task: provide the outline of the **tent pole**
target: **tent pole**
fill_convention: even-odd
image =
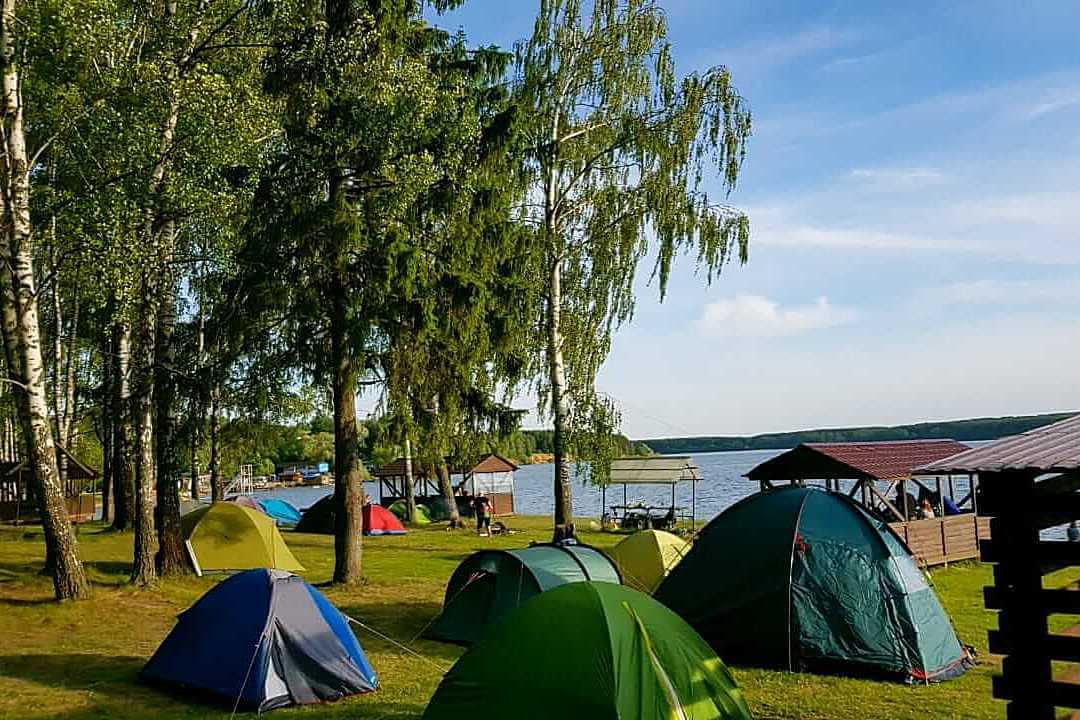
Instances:
[[[692,494],[692,523],[691,528],[693,534],[696,528],[696,480],[691,478]]]

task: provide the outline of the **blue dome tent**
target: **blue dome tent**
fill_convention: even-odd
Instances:
[[[256,569],[236,574],[207,592],[198,602],[179,616],[178,622],[141,672],[143,679],[150,683],[196,691],[220,698],[231,706],[260,711],[291,705],[333,700],[349,695],[373,691],[377,686],[376,676],[345,618],[324,596],[298,576],[275,570]]]
[[[300,522],[301,516],[300,510],[291,503],[283,499],[272,497],[263,497],[258,500],[259,509],[274,520],[277,525],[284,525],[293,526]]]

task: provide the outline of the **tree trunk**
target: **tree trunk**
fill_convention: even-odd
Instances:
[[[159,574],[165,576],[184,574],[187,569],[180,518],[179,467],[176,444],[176,381],[174,373],[175,351],[172,341],[176,320],[176,286],[172,276],[167,276],[162,288],[155,348],[154,397],[156,412],[155,430],[158,550],[156,566]],[[171,235],[174,228],[170,227],[165,230]]]
[[[445,461],[439,463],[437,471],[439,480],[440,489],[448,504],[448,510],[450,515],[449,522],[449,526],[453,528],[461,527],[462,523],[450,477],[449,469]]]
[[[189,492],[192,500],[198,502],[200,499],[199,474],[200,471],[198,461],[198,430],[195,424],[196,421],[193,417],[190,441],[190,481]]]
[[[356,369],[348,350],[346,292],[343,281],[344,268],[338,266],[334,270],[331,328],[331,350],[334,371],[332,381],[334,412],[335,455],[335,498],[336,510],[334,582],[349,585],[359,584],[362,580],[362,509],[364,493],[359,461],[359,437],[356,413]]]
[[[216,384],[211,391],[209,426],[209,470],[212,502],[219,502],[224,498],[219,469],[219,419],[220,387]]]
[[[190,487],[191,499],[197,502],[200,498],[199,473],[198,453],[205,408],[202,387],[202,370],[204,362],[205,342],[205,321],[203,311],[201,292],[197,295],[198,305],[197,315],[196,366],[195,372],[196,380],[196,385],[192,393],[190,428],[190,474],[191,478]]]
[[[549,283],[548,320],[548,355],[551,391],[551,407],[554,424],[553,440],[554,462],[554,520],[556,536],[560,536],[573,521],[573,498],[565,447],[569,416],[569,408],[566,398],[566,379],[561,328],[561,260],[555,259],[552,264]]]
[[[102,512],[102,524],[108,524],[112,516],[110,504],[112,499],[111,494],[113,470],[113,418],[110,409],[112,394],[111,386],[113,378],[112,366],[114,361],[112,349],[111,334],[107,332],[103,334],[101,357],[102,380],[100,400],[100,425],[103,462],[101,478]]]
[[[411,441],[407,436],[404,443],[405,451],[405,486],[406,522],[410,523],[414,522],[416,515],[416,504],[412,457]]]
[[[180,101],[177,71],[174,67],[167,78],[170,82],[168,107],[158,135],[157,158],[148,177],[149,204],[145,207],[142,234],[145,241],[159,248],[156,265],[143,269],[141,283],[142,304],[136,343],[137,352],[133,353],[133,423],[135,431],[136,519],[135,556],[132,579],[136,584],[147,585],[155,580],[155,550],[154,515],[151,502],[155,479],[155,460],[153,448],[154,384],[154,366],[157,338],[157,316],[162,300],[160,296],[163,287],[158,274],[170,272],[173,252],[174,226],[166,217],[163,193],[179,116]],[[172,11],[167,7],[167,16],[171,19]]]
[[[56,454],[48,408],[33,263],[32,228],[30,213],[29,163],[26,150],[20,80],[15,51],[16,0],[1,0],[0,5],[0,54],[4,151],[0,172],[3,200],[3,231],[0,235],[0,267],[4,267],[0,300],[5,347],[9,355],[9,371],[21,376],[22,392],[17,393],[32,480],[38,500],[48,555],[51,555],[55,595],[59,599],[77,599],[89,596],[89,586],[79,555],[77,541],[67,514],[63,487],[59,481]],[[16,350],[15,357],[10,356],[9,344]]]
[[[156,578],[155,558],[156,552],[156,536],[154,522],[154,487],[153,418],[154,412],[153,381],[154,348],[156,333],[156,317],[149,291],[144,282],[137,336],[133,341],[132,366],[131,410],[134,439],[135,513],[134,518],[135,539],[134,544],[134,559],[131,578],[136,585],[145,586],[153,583]]]
[[[71,316],[68,326],[68,334],[65,367],[65,377],[62,430],[59,436],[65,448],[70,450],[73,443],[77,413],[77,397],[79,357],[77,342],[80,306],[77,286],[73,291]],[[67,459],[65,455],[61,460],[63,466],[62,473],[66,478],[67,466]]]
[[[113,373],[111,407],[113,419],[113,487],[114,503],[113,530],[124,531],[131,527],[134,510],[134,489],[132,481],[130,450],[132,442],[129,374],[130,354],[130,331],[124,323],[119,322],[113,325]]]
[[[53,264],[53,278],[51,295],[53,307],[55,330],[53,338],[53,357],[52,368],[53,390],[52,397],[57,443],[61,444],[65,434],[65,429],[63,425],[63,398],[65,394],[63,387],[64,369],[63,316],[58,268]],[[58,475],[61,485],[65,485],[66,475],[66,465],[65,458],[58,458]],[[54,242],[55,240],[55,216],[52,220]]]

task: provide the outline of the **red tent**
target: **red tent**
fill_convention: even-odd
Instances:
[[[263,510],[255,499],[248,495],[237,495],[227,498],[227,501],[262,512]]]
[[[394,514],[380,505],[374,504],[364,505],[362,513],[363,535],[406,534],[405,528]]]

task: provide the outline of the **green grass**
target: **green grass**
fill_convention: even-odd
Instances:
[[[130,534],[116,534],[93,525],[81,528],[81,550],[95,587],[93,600],[63,604],[51,602],[51,583],[40,575],[44,553],[40,530],[26,528],[0,527],[0,718],[83,720],[103,718],[225,718],[228,711],[152,690],[138,683],[138,670],[174,624],[175,615],[193,603],[216,579],[194,578],[163,582],[151,590],[137,590],[127,585],[132,540]],[[365,585],[357,589],[323,588],[330,599],[347,614],[412,647],[422,658],[415,657],[361,629],[358,635],[380,677],[379,691],[333,704],[275,711],[275,718],[383,718],[418,717],[442,675],[462,651],[454,646],[414,639],[438,613],[446,580],[463,557],[479,548],[525,546],[530,540],[548,540],[550,519],[516,518],[511,524],[520,531],[511,537],[481,538],[468,531],[448,533],[439,526],[414,529],[408,536],[364,539]],[[980,665],[961,679],[927,688],[736,667],[732,668],[757,718],[844,719],[1003,718],[1003,706],[990,698],[990,679],[1000,662],[982,652]],[[963,640],[982,649],[995,615],[982,609],[981,589],[992,579],[987,565],[963,564],[934,572],[934,583]],[[313,583],[327,582],[332,571],[331,537],[286,533],[287,542],[307,569],[306,578]],[[616,543],[620,536],[584,531],[582,540],[602,547]],[[1076,578],[1058,575],[1053,582],[1063,584]]]

